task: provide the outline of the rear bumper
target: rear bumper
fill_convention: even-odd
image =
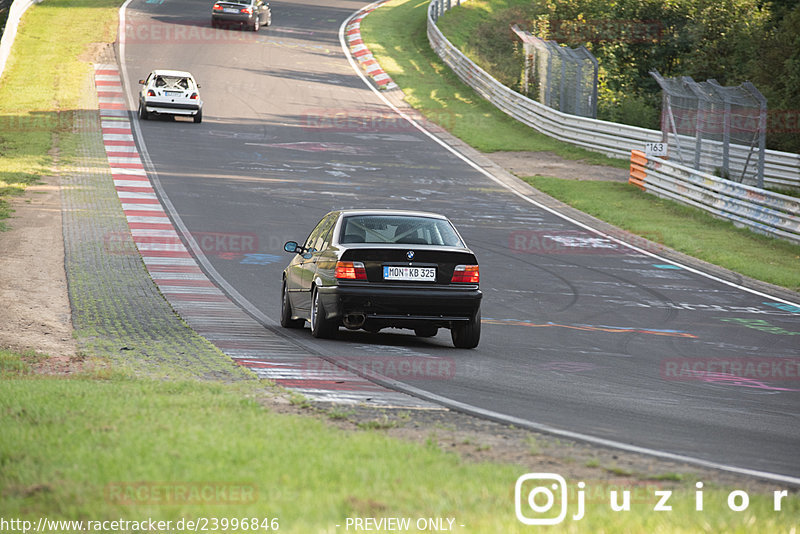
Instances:
[[[245,24],[252,25],[254,21],[255,15],[240,14],[230,13],[212,13],[212,20],[219,23],[241,24]]]
[[[199,104],[191,104],[167,102],[161,102],[145,101],[145,109],[150,113],[162,114],[185,115],[194,115],[198,113],[202,106]]]
[[[416,324],[437,324],[441,326],[448,326],[453,322],[466,321],[479,310],[482,294],[477,286],[432,288],[428,287],[402,288],[395,286],[385,287],[334,286],[317,288],[328,319],[340,319],[350,314],[364,314],[367,321],[387,326],[412,326]]]

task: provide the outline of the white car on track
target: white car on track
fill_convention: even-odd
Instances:
[[[191,116],[196,124],[202,122],[202,111],[203,103],[199,95],[199,86],[190,72],[172,70],[153,70],[146,79],[138,81],[143,86],[140,92],[138,111],[139,118],[143,120],[149,119],[153,115]]]

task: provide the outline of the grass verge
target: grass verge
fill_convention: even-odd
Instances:
[[[134,379],[120,374],[86,375],[78,379],[44,378],[30,373],[30,366],[21,356],[0,351],[0,501],[0,517],[36,521],[40,518],[91,521],[152,519],[177,522],[181,519],[228,519],[233,533],[249,530],[232,524],[245,518],[278,518],[281,532],[343,532],[348,517],[409,517],[414,526],[419,518],[454,518],[456,532],[528,532],[530,528],[517,521],[514,512],[514,482],[525,471],[512,465],[466,462],[432,444],[417,444],[390,438],[377,430],[347,432],[333,428],[319,419],[272,413],[258,402],[259,389],[255,382],[231,385]],[[636,485],[630,512],[612,512],[605,501],[594,494],[606,490],[599,481],[587,481],[586,519],[566,523],[566,531],[650,532],[743,531],[788,532],[800,512],[796,495],[784,500],[781,512],[773,511],[772,495],[751,492],[746,512],[731,512],[727,505],[728,489],[705,487],[703,512],[694,511],[694,487],[672,494],[673,512],[652,512],[658,497]]]
[[[429,47],[426,34],[426,10],[429,0],[392,0],[362,20],[362,36],[381,64],[406,94],[408,103],[470,145],[481,151],[548,150],[568,158],[586,157],[587,162],[611,164],[626,169],[630,162],[611,159],[566,145],[535,132],[504,114],[463,84]],[[754,278],[794,290],[800,290],[800,247],[778,240],[766,238],[712,217],[701,211],[643,193],[626,184],[591,181],[569,181],[538,177],[525,179],[537,188],[574,207],[617,226],[695,257]],[[487,2],[479,2],[479,6],[488,7]],[[474,16],[474,9],[467,15]]]
[[[114,42],[115,34],[116,10],[121,0],[49,0],[30,7],[23,18],[15,42],[0,83],[0,230],[7,228],[7,224],[2,220],[12,216],[8,201],[10,196],[22,194],[27,186],[38,182],[40,177],[52,172],[53,161],[52,148],[56,146],[59,133],[71,130],[74,112],[77,108],[82,84],[91,67],[89,63],[80,59],[86,52],[91,42]]]
[[[484,152],[505,151],[550,151],[568,159],[627,168],[629,163],[566,144],[536,132],[501,112],[459,80],[431,49],[427,41],[425,16],[428,0],[392,0],[365,18],[361,27],[362,37],[383,68],[403,89],[408,103],[421,112],[430,120],[441,126],[474,147]]]

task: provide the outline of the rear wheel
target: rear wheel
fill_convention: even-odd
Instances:
[[[332,321],[328,320],[325,316],[325,310],[320,298],[318,289],[314,288],[312,296],[311,313],[311,328],[312,336],[318,338],[333,338],[338,330],[338,325]]]
[[[292,319],[292,312],[291,303],[289,299],[288,289],[284,281],[282,291],[282,303],[281,308],[280,323],[282,327],[296,329],[303,328],[306,320],[300,319]]]
[[[414,329],[415,335],[418,337],[434,337],[438,332],[438,327],[434,326],[423,326]]]
[[[218,24],[214,18],[212,18],[211,21],[211,27],[213,28],[217,28],[218,26]]]
[[[139,104],[138,113],[140,120],[148,120],[149,118],[149,114],[147,111],[145,106],[140,102]]]
[[[193,119],[194,123],[201,123],[202,121],[202,110],[199,110],[198,113],[193,116]]]
[[[453,343],[456,348],[461,348],[468,349],[475,348],[479,343],[480,338],[481,320],[480,309],[466,322],[456,323],[451,329],[451,335]]]
[[[252,29],[254,32],[258,32],[260,28],[260,21],[258,16],[256,16],[253,24]]]

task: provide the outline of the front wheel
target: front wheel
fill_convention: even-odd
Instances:
[[[451,329],[451,335],[453,343],[456,348],[470,349],[474,348],[479,344],[480,338],[481,320],[480,309],[466,322],[455,323]]]
[[[311,320],[310,318],[312,336],[316,338],[334,338],[338,330],[338,325],[332,321],[326,318],[323,304],[322,304],[318,290],[314,288],[312,297],[311,314]]]
[[[305,319],[293,319],[292,314],[291,301],[290,303],[288,289],[284,281],[282,291],[282,299],[280,319],[280,323],[282,327],[296,329],[303,328],[305,323]]]

